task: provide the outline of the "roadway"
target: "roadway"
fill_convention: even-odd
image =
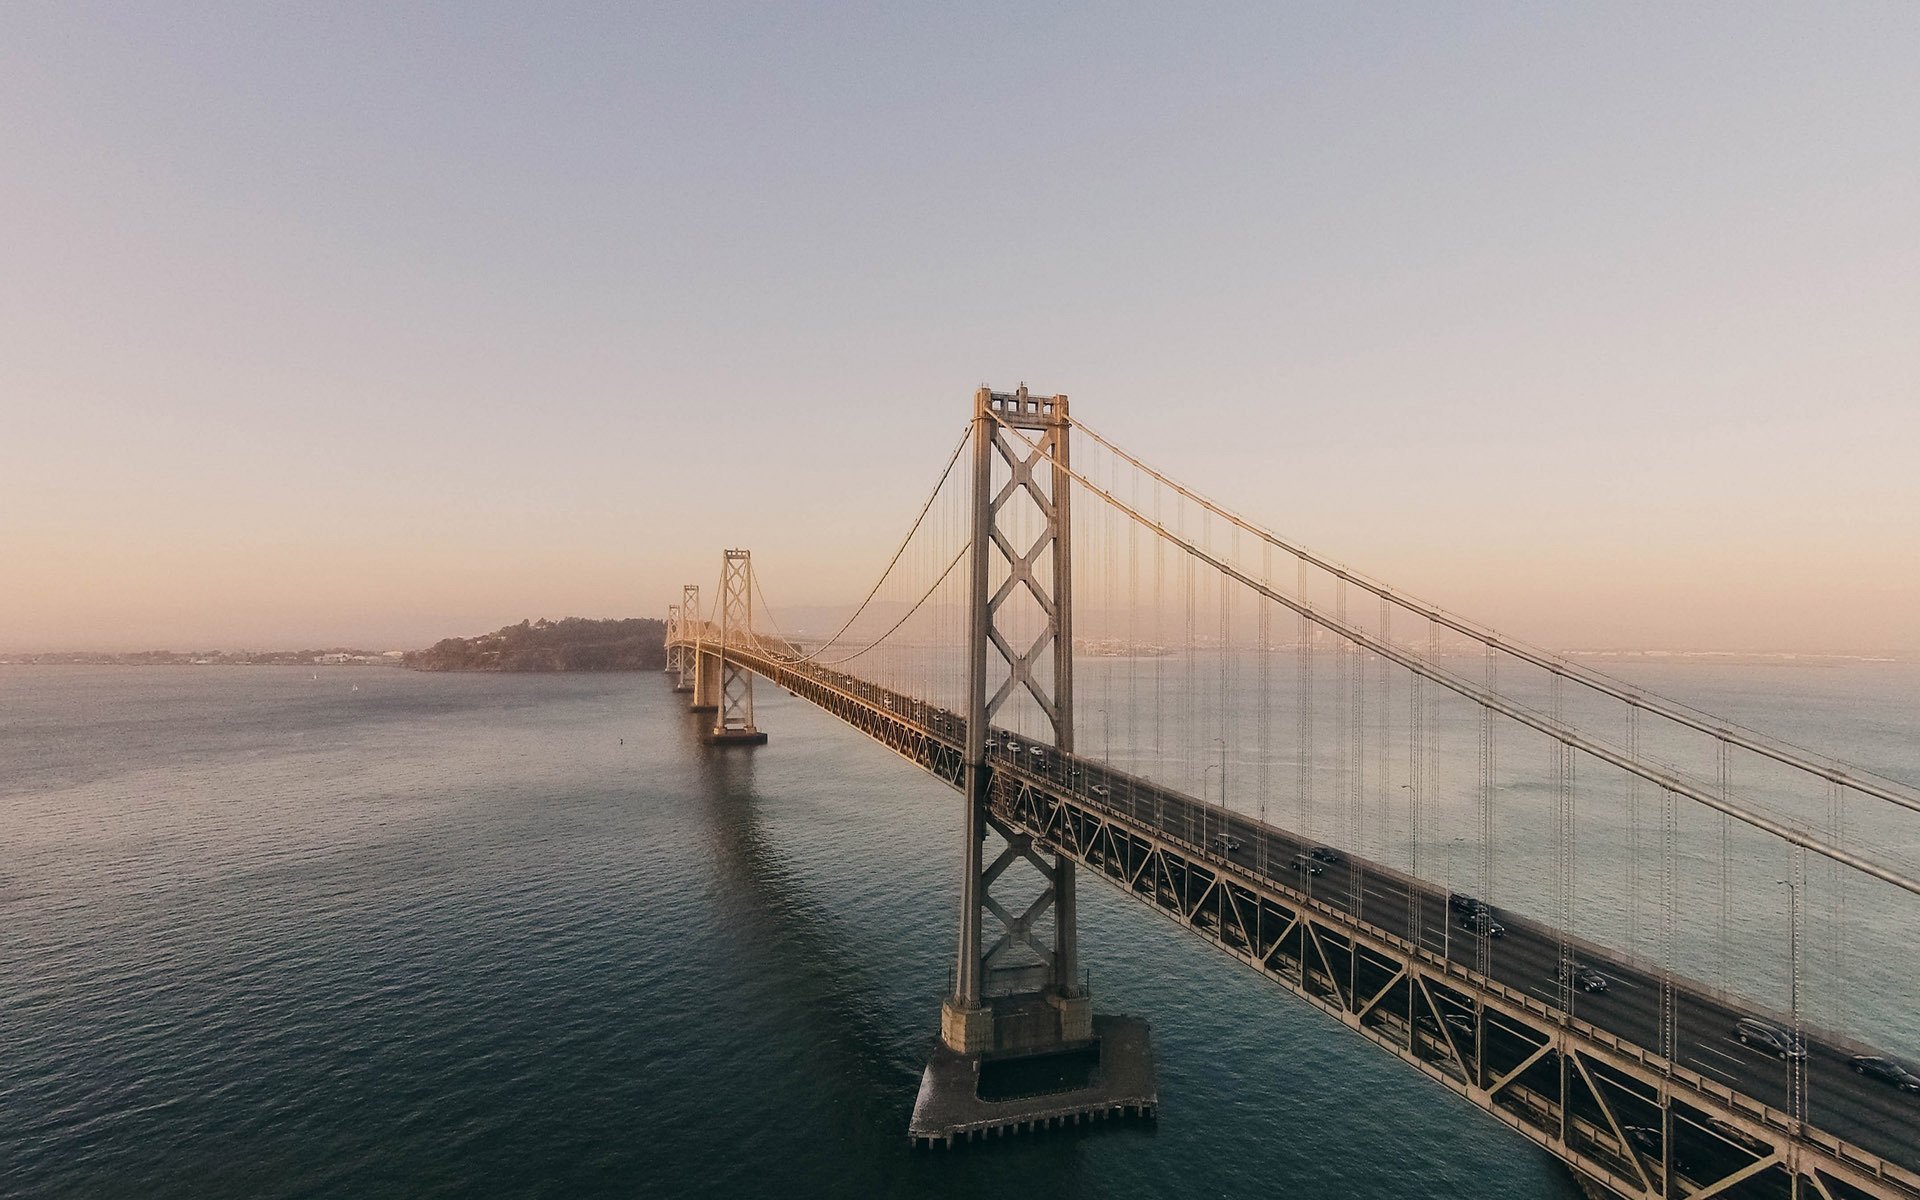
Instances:
[[[1023,773],[1073,794],[1088,807],[1121,815],[1189,845],[1206,846],[1221,833],[1238,841],[1238,847],[1211,855],[1228,858],[1240,871],[1306,893],[1383,931],[1411,941],[1409,891],[1419,898],[1420,945],[1437,955],[1557,1006],[1560,939],[1551,925],[1505,909],[1493,909],[1506,934],[1488,940],[1464,927],[1449,909],[1446,891],[1333,846],[1341,858],[1317,877],[1292,868],[1296,856],[1326,843],[1317,843],[1084,758],[1047,752],[1045,764],[1036,766],[1019,736],[995,729],[990,759],[997,768]],[[1851,1071],[1852,1050],[1808,1036],[1808,1123],[1906,1167],[1920,1171],[1920,1098]],[[1756,1014],[1728,1005],[1695,981],[1673,978],[1676,1057],[1684,1065],[1781,1111],[1790,1111],[1788,1066],[1782,1059],[1739,1043],[1733,1032],[1738,1018]],[[1572,1013],[1579,1019],[1647,1049],[1660,1046],[1661,979],[1590,945],[1582,945],[1577,961],[1607,977],[1608,991],[1573,993]],[[827,682],[922,725],[950,744],[963,747],[965,722],[958,714],[920,703],[850,675],[814,670]],[[1676,1151],[1684,1161],[1689,1146],[1677,1136]]]

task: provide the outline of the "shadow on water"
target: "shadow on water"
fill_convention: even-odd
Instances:
[[[731,929],[750,956],[747,967],[762,966],[780,986],[790,1019],[806,1022],[850,1077],[863,1079],[875,1092],[905,1086],[896,1065],[877,1052],[886,1042],[883,1029],[856,1000],[862,993],[862,967],[835,938],[830,908],[812,894],[761,829],[755,756],[751,748],[703,747],[699,767],[700,793],[717,869],[728,886],[724,892]],[[689,737],[698,732],[690,720]]]

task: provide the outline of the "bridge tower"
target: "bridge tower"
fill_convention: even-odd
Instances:
[[[750,551],[742,549],[724,550],[720,595],[720,638],[717,651],[707,656],[712,659],[710,672],[715,718],[712,726],[701,735],[706,744],[743,745],[765,744],[768,735],[756,729],[753,713],[753,672],[728,660],[726,654],[735,644],[750,645],[754,640],[752,617],[753,574]],[[696,711],[701,697],[696,692]]]
[[[663,673],[674,674],[678,671],[679,651],[677,643],[679,633],[680,605],[669,605],[665,626],[664,637],[665,648]]]
[[[1094,1015],[1088,985],[1078,966],[1074,862],[995,818],[993,802],[1001,787],[988,746],[995,717],[1011,706],[1033,715],[1062,759],[1074,751],[1072,597],[1068,398],[1032,395],[1024,385],[1013,393],[977,391],[972,426],[971,535],[964,833],[958,949],[953,992],[942,1004],[941,1036],[924,1078],[910,1133],[920,1145],[1036,1121],[1018,1112],[1018,1099],[982,1107],[987,1076],[1008,1060],[1054,1056],[1098,1063],[1080,1085],[1026,1099],[1048,1121],[1121,1112],[1150,1114],[1154,1103],[1151,1057],[1145,1022]]]
[[[699,588],[697,584],[683,585],[683,600],[679,607],[681,639],[677,660],[672,664],[678,673],[674,693],[690,693],[694,691],[698,665],[696,651],[687,644],[687,637],[693,635],[703,619],[700,607]]]

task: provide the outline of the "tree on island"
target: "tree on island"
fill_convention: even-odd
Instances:
[[[658,670],[664,666],[664,621],[652,618],[597,619],[570,617],[558,621],[528,620],[471,638],[447,638],[427,649],[406,652],[402,664],[415,670],[528,672]]]

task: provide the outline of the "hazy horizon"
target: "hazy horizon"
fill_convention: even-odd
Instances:
[[[980,383],[1066,393],[1088,425],[1283,534],[1420,598],[1545,647],[1920,655],[1920,71],[1920,6],[1432,10],[1258,6],[1066,14],[1005,5],[936,10],[343,5],[308,11],[212,3],[175,10],[105,3],[0,8],[0,220],[18,235],[0,241],[0,653],[425,645],[541,616],[662,616],[684,581],[712,588],[722,546],[749,546],[775,609],[827,608],[859,599],[940,469]]]

